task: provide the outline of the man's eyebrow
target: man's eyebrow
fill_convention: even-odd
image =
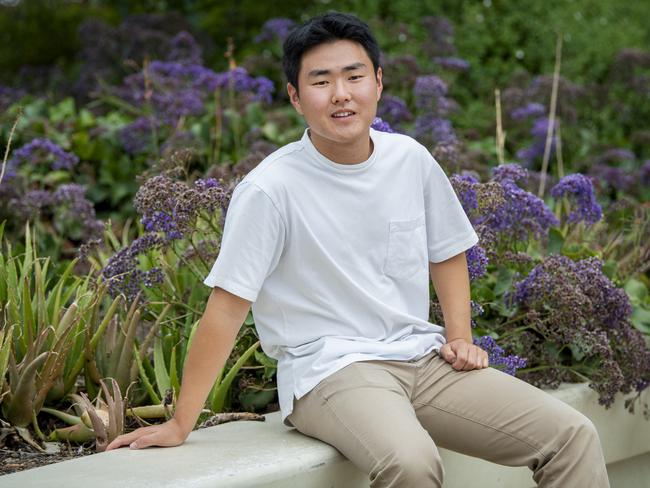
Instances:
[[[331,74],[331,70],[325,69],[314,69],[308,73],[308,77],[315,77],[327,75]],[[358,62],[350,65],[346,66],[341,69],[341,72],[347,72],[366,67],[365,63]]]

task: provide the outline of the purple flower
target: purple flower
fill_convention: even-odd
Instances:
[[[412,115],[404,101],[399,97],[386,94],[383,94],[377,110],[377,116],[389,122],[390,124],[397,125],[402,122],[412,120]]]
[[[633,174],[621,168],[616,167],[601,163],[595,163],[589,170],[590,176],[596,177],[596,182],[599,186],[599,188],[608,187],[619,191],[628,192],[637,184],[637,177]]]
[[[50,162],[52,171],[61,169],[70,170],[79,162],[79,158],[74,154],[66,152],[59,146],[50,140],[45,138],[36,138],[14,151],[12,158],[13,165],[17,165],[18,163],[28,161],[33,164],[40,164],[46,162]]]
[[[65,226],[69,226],[70,237],[80,240],[87,241],[100,237],[104,229],[104,225],[101,220],[96,219],[95,209],[92,203],[85,196],[85,191],[82,186],[75,184],[63,184],[58,187],[53,195],[53,203],[58,206],[55,213],[55,222],[60,227]]]
[[[559,365],[557,369],[545,372],[527,372],[525,379],[539,386],[546,385],[557,387],[560,381],[570,380],[571,375],[562,375],[569,360],[576,369],[583,371],[591,380],[590,386],[599,392],[599,402],[606,406],[611,405],[617,392],[627,393],[641,383],[650,379],[650,354],[642,334],[631,325],[632,306],[625,290],[616,287],[602,271],[603,261],[594,257],[575,262],[566,256],[554,254],[544,258],[523,280],[514,283],[513,290],[506,293],[505,302],[517,305],[527,330],[515,335],[511,333],[514,326],[521,331],[521,324],[510,324],[506,327],[504,341],[526,352],[527,356],[546,366]],[[564,350],[570,355],[559,354]]]
[[[632,151],[622,148],[614,148],[606,150],[597,160],[597,163],[602,164],[606,164],[614,162],[627,161],[632,161],[636,160],[635,155]]]
[[[568,220],[569,223],[575,223],[582,221],[590,225],[593,224],[602,218],[602,211],[601,206],[597,203],[592,182],[589,178],[579,173],[564,176],[551,190],[551,194],[555,200],[567,195],[576,205],[576,208],[569,213]]]
[[[529,175],[527,169],[516,163],[500,164],[496,167],[492,168],[492,180],[501,182],[505,180],[510,180],[514,182],[521,181],[525,183],[528,179]]]
[[[527,277],[514,285],[514,293],[509,296],[520,305],[531,307],[539,304],[551,314],[569,325],[594,327],[599,326],[610,329],[617,328],[621,329],[628,326],[632,310],[629,300],[624,290],[615,287],[609,278],[602,273],[602,261],[594,257],[575,262],[563,255],[551,255],[546,258],[543,263],[533,268]],[[553,303],[555,308],[546,306]]]
[[[478,200],[476,190],[476,186],[479,182],[478,179],[471,175],[467,174],[460,175],[455,174],[450,177],[450,181],[455,190],[463,208],[468,216],[478,208]]]
[[[466,251],[466,255],[470,280],[474,281],[484,275],[487,269],[488,261],[485,250],[480,245],[476,245]]]
[[[545,148],[548,128],[550,122],[547,117],[541,117],[534,120],[531,130],[531,135],[534,137],[532,143],[529,147],[518,150],[516,154],[517,158],[522,160],[526,163],[528,167],[532,166],[535,160],[543,156]],[[556,126],[554,126],[551,142],[551,156],[555,150],[557,142],[556,130]]]
[[[149,103],[153,105],[156,115],[170,125],[174,125],[180,117],[190,115],[201,115],[205,110],[205,103],[217,88],[226,89],[232,88],[236,92],[240,92],[254,100],[260,100],[270,104],[274,87],[272,82],[264,77],[250,77],[244,68],[240,67],[221,73],[217,73],[199,64],[190,64],[173,61],[157,61],[150,62],[147,71],[147,83],[145,83],[145,73],[137,73],[124,78],[123,86],[113,90],[120,96],[139,106],[143,106]],[[145,91],[145,85],[151,86],[151,90]]]
[[[147,232],[160,232],[165,234],[166,240],[170,241],[183,238],[195,231],[197,218],[202,214],[211,215],[220,209],[224,214],[231,194],[213,179],[197,180],[192,187],[163,175],[159,175],[147,180],[139,189],[134,200],[135,209],[142,215],[141,221]]]
[[[650,159],[647,159],[641,167],[638,173],[638,179],[642,187],[646,187],[650,186]]]
[[[202,53],[202,49],[197,43],[193,36],[186,31],[181,31],[172,38],[170,42],[170,51],[167,57],[167,61],[176,61],[181,63],[199,65],[203,64]]]
[[[481,222],[508,239],[526,242],[531,235],[538,239],[543,239],[547,234],[549,227],[558,226],[559,222],[555,216],[542,199],[520,188],[511,179],[504,179],[500,184],[504,191],[505,203],[496,209],[493,213],[483,216]]]
[[[431,142],[432,144],[457,143],[457,138],[452,126],[451,121],[433,116],[428,115],[418,116],[415,122],[414,135],[416,139],[422,139],[423,143],[427,143]]]
[[[470,67],[470,63],[462,58],[454,57],[434,57],[433,61],[444,68],[457,71],[467,71]]]
[[[153,118],[149,117],[140,117],[133,122],[125,126],[118,131],[117,136],[123,147],[129,154],[137,154],[145,151],[151,144],[154,130],[160,127],[160,123]]]
[[[255,100],[260,100],[270,104],[272,95],[274,88],[272,81],[267,78],[261,76],[255,78],[251,77],[243,67],[237,67],[228,71],[217,74],[217,86],[224,89],[232,86],[235,91],[240,92],[252,92]]]
[[[378,131],[390,133],[394,133],[395,131],[391,128],[389,124],[378,117],[375,117],[370,127]]]
[[[535,118],[543,116],[546,112],[545,107],[539,103],[531,102],[524,106],[516,109],[511,112],[512,119],[517,120],[521,120],[529,118]]]
[[[429,106],[436,103],[440,99],[446,97],[448,89],[446,84],[442,79],[435,75],[425,75],[423,76],[418,76],[415,81],[414,92],[418,106]]]
[[[107,282],[109,294],[113,297],[123,294],[129,302],[133,301],[143,285],[149,287],[161,282],[164,276],[161,270],[155,267],[147,271],[139,269],[139,255],[148,251],[162,248],[165,244],[162,238],[154,234],[146,233],[141,237],[134,240],[131,245],[120,250],[110,257],[106,266],[102,271],[102,275]]]
[[[525,367],[528,359],[513,355],[504,356],[504,349],[498,345],[492,336],[487,335],[473,339],[473,343],[488,353],[488,359],[491,366],[501,370],[510,375],[514,376],[517,369]]]
[[[447,56],[455,53],[456,49],[454,45],[454,30],[449,18],[442,16],[427,16],[422,18],[422,25],[427,34],[427,41],[423,47],[425,51],[433,56]]]
[[[37,217],[45,210],[50,208],[54,203],[54,196],[50,191],[42,190],[30,190],[21,197],[10,200],[9,207],[19,216],[24,220],[32,219]]]
[[[278,17],[279,18],[272,18],[266,21],[262,27],[262,31],[254,39],[255,43],[266,42],[271,42],[277,39],[282,43],[295,25],[295,22],[290,19]]]

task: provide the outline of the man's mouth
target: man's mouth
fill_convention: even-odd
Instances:
[[[351,116],[355,114],[353,111],[340,111],[333,113],[331,116],[334,118],[346,118]]]

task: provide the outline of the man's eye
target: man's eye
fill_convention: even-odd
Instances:
[[[326,81],[320,81],[313,84],[315,86],[321,86],[328,82]]]
[[[354,75],[350,77],[351,80],[358,79],[363,77],[363,75]]]

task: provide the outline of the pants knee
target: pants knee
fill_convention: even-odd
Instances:
[[[383,482],[388,482],[389,486],[410,487],[418,488],[423,486],[442,487],[442,483],[444,478],[444,468],[441,459],[437,450],[434,445],[433,450],[429,449],[419,451],[415,451],[411,449],[403,450],[398,450],[391,455],[389,457],[380,469],[376,472],[376,476]]]
[[[600,447],[600,442],[598,433],[596,428],[592,421],[582,413],[576,411],[576,412],[571,421],[567,424],[564,438],[566,443],[570,443],[580,445],[585,447],[592,446]]]

